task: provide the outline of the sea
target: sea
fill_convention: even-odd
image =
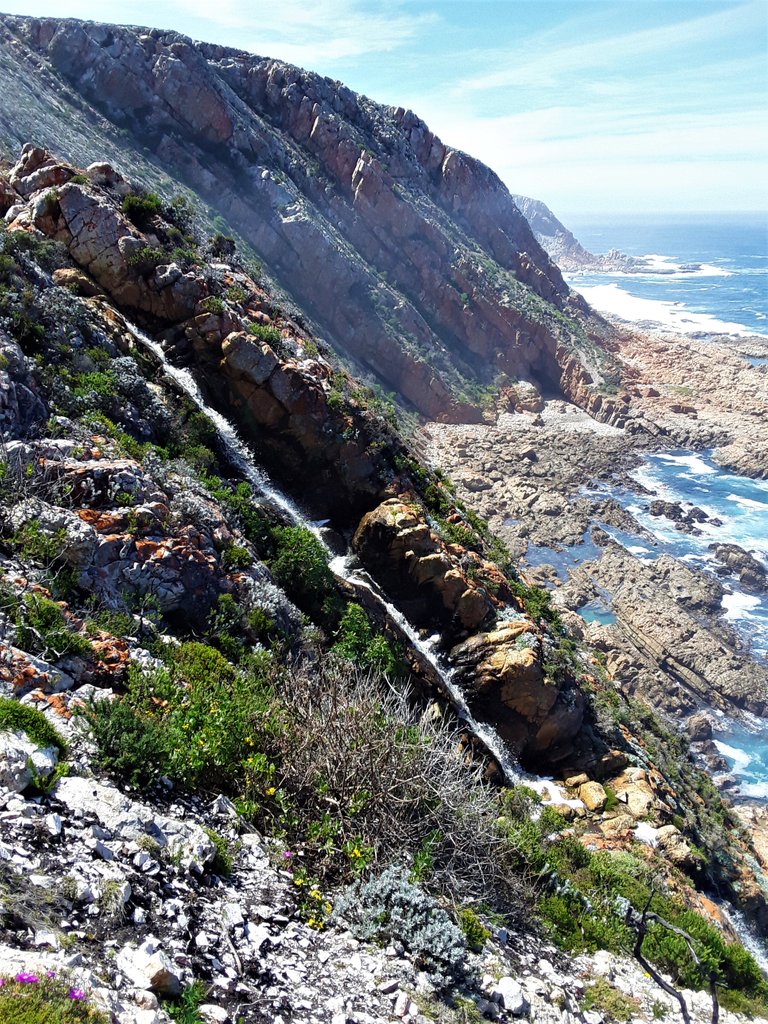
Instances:
[[[768,337],[768,214],[751,214],[621,217],[571,220],[567,224],[585,248],[597,254],[613,249],[649,260],[650,270],[641,274],[569,273],[565,279],[597,309],[637,324],[695,336],[727,334]],[[612,492],[654,538],[654,542],[608,530],[639,558],[653,559],[666,551],[692,565],[715,571],[716,565],[708,546],[715,542],[735,542],[768,566],[768,482],[741,477],[716,465],[711,452],[679,450],[651,454],[633,476],[640,485],[666,500],[696,504],[722,525],[702,524],[700,536],[681,533],[667,520],[647,514],[648,497],[629,488]],[[714,740],[745,800],[768,802],[768,721],[748,715],[737,722],[715,714]],[[768,596],[747,593],[733,577],[725,577],[724,617],[738,631],[756,659],[768,663]],[[611,622],[610,605],[598,602],[585,610],[592,621]],[[756,367],[766,363],[765,384],[768,396],[768,354],[743,356]],[[575,558],[590,553],[574,550]]]
[[[626,217],[584,221],[569,221],[568,226],[587,250],[599,254],[614,248],[630,256],[646,257],[658,271],[640,274],[613,273],[607,274],[582,273],[565,275],[570,285],[581,293],[597,309],[630,321],[647,323],[683,333],[768,334],[768,213],[728,215]],[[698,263],[698,271],[684,269]]]

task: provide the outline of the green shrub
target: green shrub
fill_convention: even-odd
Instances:
[[[249,323],[248,330],[251,335],[279,350],[282,344],[282,336],[278,328],[268,325]]]
[[[92,702],[82,711],[88,722],[97,749],[93,759],[96,767],[113,778],[126,782],[135,787],[146,788],[157,780],[163,773],[168,759],[166,738],[160,722],[148,711],[135,708],[127,698],[113,700],[102,700]]]
[[[251,566],[253,559],[248,549],[242,546],[232,545],[225,550],[222,555],[221,562],[222,568],[227,571],[246,569]]]
[[[475,912],[471,908],[466,908],[458,912],[458,923],[462,930],[468,947],[476,952],[481,952],[484,945],[491,936],[490,930],[484,926],[481,920]]]
[[[111,1017],[93,1006],[86,993],[75,986],[64,973],[51,978],[45,973],[20,972],[15,975],[2,976],[0,988],[0,1024],[109,1024]]]
[[[69,625],[62,609],[54,602],[38,594],[26,595],[17,613],[16,622],[20,646],[24,649],[48,657],[62,658],[68,655],[87,657],[93,653],[93,648],[87,638],[75,632]]]
[[[214,857],[211,866],[212,871],[222,877],[229,877],[232,871],[236,851],[226,838],[213,830],[206,827],[204,830],[208,837],[214,845],[215,851]]]
[[[213,295],[208,295],[201,303],[201,308],[207,313],[215,315],[222,315],[225,311],[225,305],[223,301],[220,297]]]
[[[310,530],[303,527],[275,527],[271,532],[276,546],[275,556],[268,562],[274,578],[300,608],[322,624],[336,624],[341,614],[341,600],[337,592],[334,577],[328,565],[327,554],[321,543]]]
[[[582,1003],[585,1010],[599,1010],[609,1021],[627,1022],[640,1010],[639,1002],[613,986],[604,978],[599,978],[594,982],[585,987]]]
[[[355,603],[349,603],[346,608],[339,624],[336,642],[332,650],[365,669],[372,669],[391,675],[397,672],[401,667],[401,660],[394,648],[383,634],[374,632],[364,608]]]
[[[54,747],[61,757],[66,754],[67,746],[65,741],[57,731],[49,722],[43,713],[35,708],[19,703],[16,699],[0,697],[0,731],[22,731],[27,735],[31,742],[41,748]]]
[[[67,538],[66,530],[62,528],[51,533],[44,531],[38,519],[32,519],[19,528],[10,538],[10,543],[21,560],[25,562],[30,562],[47,567],[54,565],[63,555]]]
[[[204,1024],[203,1018],[199,1015],[198,1009],[205,999],[207,990],[205,984],[198,980],[185,987],[179,999],[175,1002],[168,1000],[163,1001],[162,1007],[176,1024]]]
[[[148,226],[152,218],[160,213],[162,208],[162,202],[159,196],[151,192],[144,195],[130,194],[124,197],[121,207],[122,213],[138,227],[142,230]]]
[[[145,245],[145,246],[131,250],[126,258],[128,265],[135,268],[141,273],[148,273],[157,267],[169,261],[168,255],[160,248]]]

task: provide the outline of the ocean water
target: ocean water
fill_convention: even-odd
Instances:
[[[650,257],[655,268],[673,273],[612,274],[568,273],[565,279],[597,309],[630,321],[654,324],[685,334],[712,333],[758,334],[768,336],[768,215],[762,214],[620,217],[599,220],[569,221],[567,225],[587,249],[599,254],[614,248],[632,256]],[[686,273],[682,267],[696,263],[701,269]]]

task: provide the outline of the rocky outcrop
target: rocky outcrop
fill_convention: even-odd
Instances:
[[[467,569],[472,566],[474,576],[488,575],[486,579],[504,583],[495,567],[465,552],[455,546],[447,546],[427,524],[422,513],[417,507],[398,498],[385,501],[361,520],[352,542],[353,549],[365,567],[374,573],[386,592],[397,601],[411,620],[420,625],[439,625],[455,634],[475,630],[492,616],[498,601],[485,586],[470,578]]]
[[[584,696],[574,687],[561,685],[543,666],[542,638],[529,619],[522,618],[511,622],[501,622],[492,630],[476,634],[453,648],[450,655],[456,679],[472,711],[482,720],[490,722],[518,754],[529,762],[535,762],[545,753],[549,764],[573,754],[573,742],[581,727],[584,715]]]
[[[713,552],[716,559],[729,571],[738,576],[740,583],[746,590],[758,593],[765,593],[768,589],[768,571],[762,562],[736,544],[711,544],[710,548]]]
[[[196,43],[174,33],[77,22],[6,17],[0,23],[0,45],[16,77],[36,78],[34,104],[15,103],[4,122],[19,142],[33,136],[82,165],[116,150],[116,166],[139,165],[146,181],[159,182],[156,168],[137,153],[146,145],[165,170],[195,191],[249,241],[284,286],[332,343],[364,370],[430,418],[478,420],[480,412],[465,396],[473,384],[488,385],[499,372],[537,382],[545,391],[559,390],[565,350],[577,353],[589,316],[582,300],[571,294],[501,181],[483,164],[444,145],[412,111],[380,106],[339,84],[279,62],[220,47]],[[24,197],[55,186],[63,200],[63,219],[79,234],[83,210],[88,187],[69,183],[73,168],[28,155],[17,176]],[[165,272],[159,276],[174,293],[150,311],[143,286],[131,281],[130,303],[167,319],[194,296],[190,285]],[[92,185],[114,187],[116,178],[98,163],[87,171]],[[99,266],[92,236],[82,238],[83,259]],[[70,108],[76,131],[58,113],[62,101]]]

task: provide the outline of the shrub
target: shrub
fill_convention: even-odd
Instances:
[[[213,295],[209,295],[201,302],[201,308],[207,313],[215,315],[222,315],[225,310],[225,305],[223,301],[220,297]]]
[[[280,349],[282,342],[282,336],[278,328],[273,326],[253,323],[249,323],[248,330],[251,335],[268,344],[273,348]]]
[[[585,987],[582,1003],[585,1010],[597,1010],[604,1014],[610,1021],[627,1022],[639,1011],[639,1002],[613,986],[604,978],[598,978],[595,982]]]
[[[252,557],[248,549],[242,546],[232,545],[225,550],[222,555],[221,562],[222,567],[225,571],[229,571],[249,568],[252,563]]]
[[[151,192],[144,195],[130,194],[124,197],[121,207],[122,213],[138,227],[142,229],[146,228],[153,217],[161,213],[162,202],[159,196]]]
[[[204,1024],[203,1019],[199,1014],[198,1009],[204,1001],[207,989],[204,983],[198,980],[185,987],[177,1002],[163,1001],[163,1008],[176,1024]]]
[[[17,613],[16,623],[18,631],[19,644],[23,649],[49,657],[61,658],[68,655],[87,656],[93,653],[93,649],[87,638],[76,633],[69,625],[63,611],[58,604],[39,594],[26,595]]]
[[[222,877],[228,877],[232,871],[236,849],[233,849],[229,841],[223,836],[211,829],[204,827],[204,831],[213,844],[215,849],[215,853],[211,866],[212,871]]]
[[[98,749],[97,760],[100,767],[114,777],[128,776],[135,786],[148,786],[162,774],[193,787],[205,778],[207,785],[233,790],[243,783],[247,758],[264,745],[273,728],[272,711],[273,694],[265,679],[265,665],[252,658],[247,670],[237,672],[217,649],[195,641],[162,651],[166,663],[163,667],[146,672],[135,666],[130,667],[127,694],[120,701],[92,703],[85,711]]]
[[[57,749],[60,756],[65,755],[67,747],[66,743],[59,733],[48,721],[43,713],[35,708],[24,705],[11,698],[0,697],[0,731],[23,731],[33,743],[42,748],[53,747]]]
[[[83,712],[89,724],[97,750],[93,760],[97,768],[116,779],[127,782],[132,786],[144,788],[152,784],[162,775],[167,760],[166,739],[160,724],[151,714],[131,706],[130,700],[124,699],[92,701]]]
[[[390,675],[396,673],[400,666],[400,659],[397,652],[383,634],[374,632],[364,608],[355,603],[349,603],[346,608],[339,624],[334,651],[364,669],[378,670]]]
[[[148,273],[153,270],[158,266],[168,261],[169,258],[163,250],[159,248],[146,245],[130,251],[126,259],[127,264],[137,269],[139,273]]]
[[[458,979],[464,971],[466,947],[462,933],[433,899],[408,881],[407,872],[400,866],[392,866],[366,882],[354,882],[334,905],[333,918],[345,920],[360,939],[390,942],[399,941],[411,952],[418,966],[428,972],[435,983],[444,986]]]
[[[66,975],[56,976],[53,972],[36,974],[24,971],[16,974],[3,976],[0,988],[0,1024],[109,1024],[110,1016],[95,1008],[90,1002],[86,993],[72,984]]]
[[[268,562],[274,578],[283,587],[290,598],[303,610],[322,623],[337,623],[341,612],[341,602],[337,592],[334,578],[328,566],[326,551],[320,542],[308,528],[295,526],[274,528],[271,533],[276,546],[276,555]]]
[[[476,952],[480,952],[491,935],[490,930],[484,926],[481,920],[475,912],[471,908],[466,908],[458,911],[458,923],[464,935],[467,944],[469,948]]]

